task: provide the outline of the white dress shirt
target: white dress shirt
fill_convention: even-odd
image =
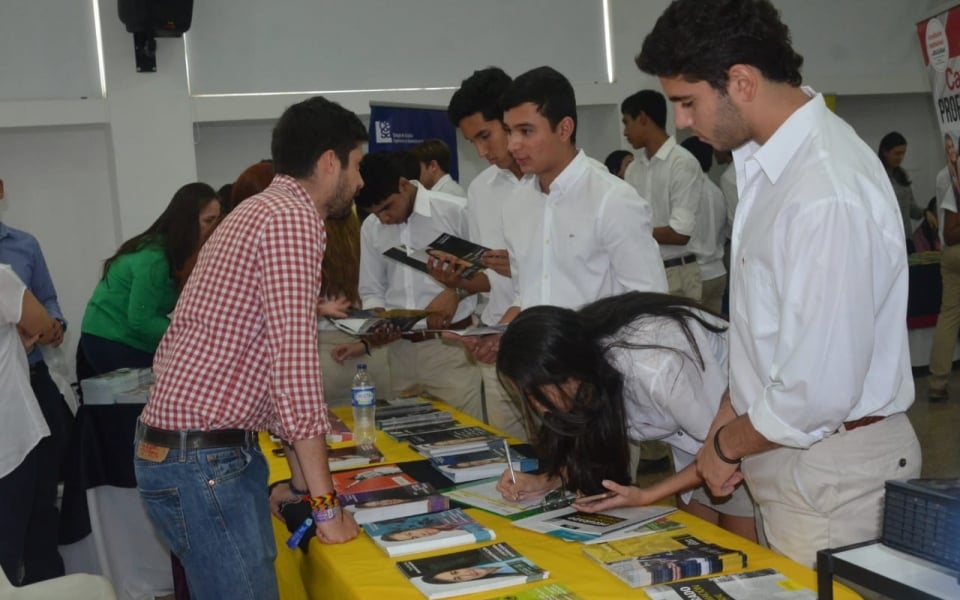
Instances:
[[[467,198],[467,209],[471,241],[492,249],[507,249],[503,231],[503,223],[501,217],[503,204],[512,202],[514,195],[524,188],[533,185],[534,176],[528,176],[518,179],[511,171],[491,165],[477,176],[468,187]],[[499,274],[488,268],[485,272],[490,282],[491,290],[486,296],[486,303],[481,314],[481,321],[490,326],[499,323],[503,315],[514,303],[515,294],[511,278]]]
[[[688,323],[704,363],[703,371],[696,360],[696,355],[679,325],[669,317],[639,319],[606,342],[622,341],[632,345],[645,347],[632,348],[613,345],[607,352],[608,361],[624,376],[624,397],[628,436],[634,441],[661,440],[673,446],[676,470],[680,471],[692,462],[706,437],[728,382],[728,347],[725,333],[713,333],[691,318]],[[726,322],[705,313],[699,313],[708,323],[726,328]]]
[[[687,245],[694,253],[700,266],[702,281],[709,281],[727,274],[723,265],[724,249],[725,243],[729,233],[726,204],[723,194],[719,188],[703,173],[702,178],[702,199],[695,231]]]
[[[732,230],[737,205],[739,196],[736,169],[735,165],[731,162],[727,167],[721,176],[719,186],[723,194],[726,205],[727,219],[729,228]]]
[[[417,193],[413,210],[406,223],[384,225],[373,214],[365,220],[361,228],[361,252],[359,282],[359,292],[364,309],[382,308],[391,309],[424,309],[444,288],[427,274],[385,256],[383,252],[395,246],[403,245],[412,249],[424,249],[442,233],[449,233],[465,239],[469,237],[465,199],[447,194],[433,192],[415,182]],[[468,297],[460,302],[453,321],[459,321],[469,316],[475,308],[476,298]]]
[[[702,167],[690,152],[677,144],[674,137],[669,136],[652,158],[648,158],[645,150],[641,150],[626,169],[624,179],[636,188],[640,195],[650,203],[653,212],[652,223],[653,228],[669,226],[678,234],[692,236],[695,230],[701,201]],[[684,256],[692,251],[686,245],[660,244],[660,252],[663,260]]]
[[[5,477],[22,463],[24,459],[43,437],[49,436],[50,432],[30,384],[27,356],[17,330],[17,324],[21,318],[22,301],[26,287],[8,264],[0,264],[0,389],[2,393],[0,404],[0,421],[3,425],[3,433],[0,437],[0,477]]]
[[[444,174],[434,185],[431,189],[431,191],[449,194],[460,197],[466,197],[466,193],[462,187],[452,178],[450,174]]]
[[[755,429],[771,442],[804,449],[836,431],[842,423],[868,416],[884,416],[905,411],[914,401],[914,388],[907,341],[906,319],[908,271],[900,213],[889,179],[877,156],[846,123],[827,109],[822,96],[804,87],[813,98],[793,113],[762,147],[752,141],[733,152],[741,195],[732,236],[730,363],[732,401],[738,414],[747,413]]]
[[[938,225],[938,233],[941,244],[941,248],[946,248],[946,244],[943,237],[943,233],[945,218],[945,209],[955,213],[958,212],[956,199],[953,190],[952,181],[947,167],[945,167],[936,175],[936,188],[935,186]]]
[[[503,230],[510,257],[515,294],[514,305],[524,308],[537,305],[552,305],[574,308],[600,298],[632,290],[667,292],[666,278],[656,243],[652,236],[650,207],[631,186],[610,173],[605,167],[580,151],[551,184],[549,194],[542,193],[538,180],[525,187],[502,207]]]

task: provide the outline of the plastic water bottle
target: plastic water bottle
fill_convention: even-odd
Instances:
[[[376,436],[375,411],[375,388],[374,383],[367,372],[365,363],[357,364],[357,370],[353,379],[351,393],[354,424],[354,442],[359,445],[366,444],[373,444]]]

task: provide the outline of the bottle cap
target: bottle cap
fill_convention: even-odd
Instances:
[[[364,363],[358,363],[357,366],[357,370],[366,370],[366,364]]]

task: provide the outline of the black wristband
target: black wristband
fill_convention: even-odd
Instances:
[[[722,452],[719,439],[720,432],[727,426],[725,425],[719,428],[716,432],[714,436],[714,449],[717,456],[724,462],[728,464],[736,465],[740,464],[742,459],[732,459],[728,457]]]
[[[361,337],[360,341],[363,345],[365,350],[365,354],[369,356],[373,356],[371,354],[370,346],[369,342],[365,339]]]

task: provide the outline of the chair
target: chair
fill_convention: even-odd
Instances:
[[[79,600],[117,600],[112,585],[106,578],[98,575],[84,574],[71,574],[41,582],[20,587],[13,586],[7,578],[4,572],[0,568],[0,600],[58,600],[62,599]]]

